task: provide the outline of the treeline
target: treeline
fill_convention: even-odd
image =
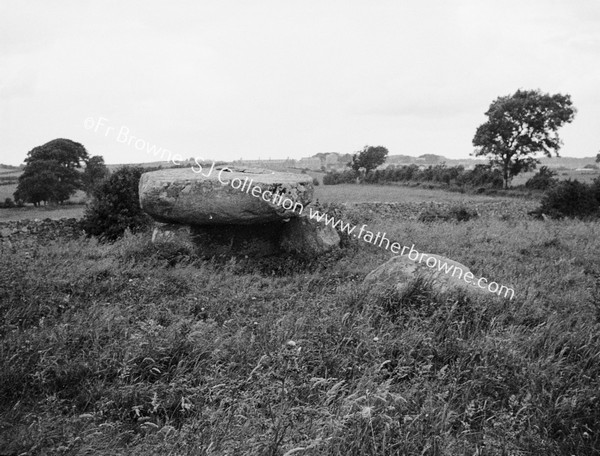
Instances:
[[[334,185],[346,183],[357,183],[361,182],[373,184],[383,184],[401,182],[426,182],[460,186],[498,188],[503,188],[503,179],[500,171],[492,168],[488,165],[476,165],[474,169],[467,170],[462,166],[449,167],[444,164],[440,164],[421,169],[417,165],[391,166],[383,170],[373,170],[363,174],[350,169],[340,172],[334,171],[327,174],[323,177],[323,184],[328,185]]]

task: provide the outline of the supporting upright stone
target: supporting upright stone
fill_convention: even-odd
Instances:
[[[281,246],[283,250],[305,256],[315,256],[332,250],[340,245],[340,237],[336,230],[330,226],[310,219],[307,217],[300,217],[291,220],[284,226],[281,239]]]

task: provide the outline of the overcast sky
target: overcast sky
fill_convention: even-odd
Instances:
[[[472,0],[399,1],[369,0],[229,1],[225,0],[163,1],[10,1],[0,0],[0,162],[19,165],[31,148],[60,137],[83,143],[92,155],[104,155],[106,163],[130,163],[156,160],[148,150],[166,149],[175,154],[222,160],[264,158],[299,158],[321,152],[353,152],[367,145],[385,145],[392,154],[419,155],[430,152],[457,159],[470,156],[475,128],[485,120],[484,113],[496,96],[512,94],[519,88],[571,94],[578,112],[573,123],[562,128],[562,156],[594,156],[600,149],[600,0],[557,1],[547,0],[492,1]]]

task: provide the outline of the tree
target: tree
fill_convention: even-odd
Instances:
[[[82,163],[88,162],[89,157],[88,153],[83,145],[68,139],[59,138],[48,142],[41,146],[36,147],[28,152],[28,156],[25,160],[26,164],[39,160],[55,160],[61,165],[70,168],[81,168]]]
[[[28,164],[19,178],[18,186],[14,194],[14,200],[32,203],[37,207],[41,203],[51,202],[60,203],[67,200],[76,190],[79,179],[79,173],[75,170],[62,166],[55,160],[37,160]]]
[[[596,157],[596,163],[600,163],[600,153],[598,153]]]
[[[102,156],[92,156],[87,162],[82,178],[84,188],[87,194],[90,195],[95,187],[105,178],[110,174]]]
[[[387,158],[388,152],[387,148],[380,146],[375,147],[373,146],[365,146],[362,151],[356,153],[352,156],[352,160],[349,164],[354,171],[358,173],[361,169],[365,169],[365,174],[383,164]]]
[[[570,95],[557,94],[553,95],[542,93],[538,90],[523,91],[519,89],[515,94],[496,98],[485,114],[489,119],[477,128],[473,141],[476,151],[471,155],[480,156],[488,156],[492,166],[501,170],[503,176],[504,188],[508,188],[513,177],[520,173],[535,169],[540,162],[534,155],[541,152],[551,158],[553,151],[557,157],[562,143],[556,131],[563,125],[573,120],[576,110],[572,105]]]
[[[15,200],[29,202],[38,205],[42,202],[50,202],[61,203],[67,200],[78,189],[82,187],[81,173],[75,170],[90,158],[83,145],[67,139],[56,139],[37,147],[28,152],[23,172],[19,179],[17,189],[14,194]]]

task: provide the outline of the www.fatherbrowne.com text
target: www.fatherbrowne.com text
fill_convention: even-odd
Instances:
[[[409,247],[390,240],[385,233],[369,231],[365,223],[360,227],[336,219],[309,206],[308,218],[315,220],[363,241],[383,248],[395,254],[407,255],[410,260],[422,263],[431,268],[465,281],[467,283],[501,296],[514,298],[514,289],[500,285],[495,282],[490,282],[484,277],[475,280],[475,276],[470,272],[465,273],[463,269],[453,264],[449,264],[425,253],[420,253],[414,248],[414,244]],[[264,200],[264,201],[294,212],[300,215],[304,213],[305,208],[302,203],[296,202],[282,194],[263,189],[260,185],[254,184],[253,179],[247,177],[243,179],[236,177],[229,179],[227,175],[231,170],[226,167],[215,168],[215,163],[211,164],[209,169],[205,170],[203,165],[197,161],[192,168],[193,172],[202,174],[203,176],[208,177],[215,172],[219,181],[223,185],[228,185],[235,189]]]

